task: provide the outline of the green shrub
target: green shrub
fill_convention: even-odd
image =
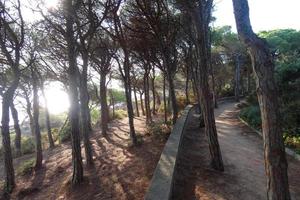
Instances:
[[[169,136],[171,132],[171,126],[170,124],[166,124],[162,121],[157,121],[159,122],[154,122],[148,125],[147,126],[147,134],[152,135],[153,135],[157,138],[166,140]]]
[[[247,122],[252,126],[255,128],[260,130],[261,128],[261,118],[259,106],[250,106],[242,109],[240,113],[240,117]]]
[[[115,114],[113,118],[113,116],[110,116],[114,119],[122,119],[126,117],[127,117],[127,111],[123,110],[119,109],[121,110],[115,110]],[[112,112],[110,112],[110,115],[112,115]]]
[[[91,109],[90,113],[91,117],[91,121],[92,125],[95,125],[100,122],[100,112],[98,108],[98,107]]]
[[[33,172],[35,164],[35,159],[29,159],[31,160],[24,161],[17,169],[17,174],[22,176],[30,174]]]
[[[293,136],[288,133],[284,133],[284,142],[286,146],[291,148],[294,149],[297,154],[300,154],[300,136]]]
[[[35,142],[33,137],[27,137],[25,136],[21,138],[21,150],[22,154],[30,154],[35,152]]]
[[[59,143],[61,143],[71,140],[71,127],[70,122],[68,119],[63,126],[59,131],[59,135],[58,133],[59,139]]]

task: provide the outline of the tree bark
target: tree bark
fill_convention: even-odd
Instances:
[[[11,112],[12,117],[14,122],[14,129],[16,134],[15,139],[16,156],[18,157],[21,156],[22,152],[21,154],[21,130],[19,124],[18,112],[16,108],[15,107],[14,103],[12,102],[10,106]]]
[[[4,93],[2,100],[2,116],[1,125],[2,142],[4,153],[4,163],[5,179],[5,183],[4,190],[9,193],[12,192],[12,191],[15,186],[15,177],[13,164],[13,160],[11,150],[10,140],[9,121],[9,107],[13,101],[13,98],[14,92],[17,87],[18,86],[14,87],[10,87],[6,93]]]
[[[236,55],[235,56],[235,63],[236,61],[235,65],[236,63],[235,70],[235,101],[238,102],[239,102],[240,90],[240,55],[238,54]]]
[[[140,117],[139,109],[138,104],[137,96],[136,92],[137,93],[135,84],[133,87],[134,93],[135,102],[136,106],[136,113],[137,117]]]
[[[189,104],[190,103],[189,94],[189,82],[190,78],[189,74],[190,74],[189,70],[189,66],[186,66],[186,75],[185,88],[186,102],[186,104]]]
[[[46,122],[45,120],[46,124],[47,134],[49,142],[49,146],[50,148],[54,148],[55,146],[54,141],[52,135],[51,129],[50,116],[49,112],[47,99],[45,93],[43,83],[41,85],[42,94],[44,98],[45,106],[45,114]]]
[[[196,49],[198,60],[197,66],[199,82],[198,86],[201,103],[201,108],[203,115],[205,127],[205,132],[207,136],[208,140],[211,158],[211,166],[215,169],[220,171],[224,171],[224,167],[223,163],[220,149],[218,141],[218,137],[216,127],[214,114],[213,101],[208,81],[210,61],[210,57],[209,36],[209,27],[208,27],[210,20],[212,4],[212,0],[206,1],[200,1],[199,4],[195,5],[192,7],[188,7],[194,25],[196,29]]]
[[[145,105],[146,119],[146,123],[148,124],[152,123],[152,119],[150,106],[150,102],[149,87],[149,73],[147,70],[144,75],[144,87],[145,101]]]
[[[101,113],[101,122],[102,134],[105,135],[107,134],[109,118],[108,108],[107,101],[107,96],[106,79],[106,74],[102,73],[101,72],[100,83],[100,95]]]
[[[173,115],[172,120],[173,126],[176,122],[178,117],[178,109],[176,97],[174,83],[174,77],[170,74],[168,73],[169,90],[169,96],[171,100],[172,106]]]
[[[29,119],[30,128],[31,132],[31,135],[35,136],[34,135],[34,124],[33,126],[34,122],[32,113],[32,108],[29,96],[25,88],[23,88],[25,100],[26,102],[26,111],[28,115]]]
[[[140,101],[141,105],[142,115],[145,116],[145,112],[143,100],[142,95],[142,93],[139,93],[140,97]]]
[[[166,81],[165,74],[163,74],[163,96],[164,110],[164,119],[166,125],[167,122],[167,107],[166,92]]]
[[[156,101],[155,86],[155,70],[153,66],[152,70],[152,74],[153,74],[151,81],[152,89],[153,105],[152,114],[155,115],[156,115]]]
[[[239,37],[244,44],[249,48],[252,62],[253,70],[255,73],[257,94],[261,112],[262,120],[262,126],[264,145],[265,168],[267,177],[267,198],[270,200],[291,200],[289,189],[287,170],[288,166],[286,158],[285,150],[282,133],[278,101],[278,93],[274,78],[274,70],[275,64],[267,43],[253,32],[250,22],[248,0],[233,0],[234,11]]]
[[[37,170],[41,168],[42,166],[43,157],[42,150],[41,135],[39,121],[39,102],[38,89],[38,85],[37,80],[38,82],[38,78],[36,75],[35,69],[31,69],[33,93],[33,122],[35,141],[35,150],[36,155],[35,168]]]
[[[86,164],[89,166],[93,165],[92,149],[89,138],[91,134],[91,124],[90,120],[89,97],[87,83],[87,77],[88,59],[88,55],[84,53],[83,55],[82,53],[83,62],[82,71],[80,75],[80,88],[79,86],[80,94],[80,98],[81,124],[81,130],[83,138],[84,146],[85,150]]]
[[[76,42],[74,36],[74,32],[73,27],[74,23],[73,18],[73,5],[72,0],[65,0],[64,3],[65,16],[66,20],[66,31],[65,38],[67,42],[68,59],[69,69],[68,67],[69,85],[69,91],[70,105],[69,114],[71,130],[72,146],[72,163],[73,167],[72,184],[76,185],[83,182],[83,171],[81,151],[80,140],[80,136],[79,117],[78,112],[79,108],[78,93],[77,86],[78,88],[77,80],[78,76],[77,75],[78,71],[76,58],[75,45]]]

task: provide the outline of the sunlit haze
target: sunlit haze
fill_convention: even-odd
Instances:
[[[67,93],[63,90],[62,86],[58,83],[50,83],[46,88],[46,96],[48,104],[49,112],[53,114],[58,114],[67,111],[69,107],[69,99]]]
[[[256,31],[279,29],[291,28],[295,29],[300,30],[300,22],[299,24],[300,14],[299,10],[300,6],[300,0],[287,0],[283,1],[265,0],[249,0],[250,13],[250,17],[253,28]],[[234,31],[236,30],[235,25],[235,21],[234,17],[233,12],[232,0],[215,0],[215,8],[214,17],[216,17],[216,21],[213,26],[221,26],[228,25],[232,26]]]

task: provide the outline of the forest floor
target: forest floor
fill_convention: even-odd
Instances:
[[[192,200],[196,199],[207,200],[262,200],[266,199],[266,179],[264,167],[263,146],[262,138],[255,133],[238,119],[239,110],[235,107],[233,102],[226,102],[220,105],[215,111],[219,141],[225,168],[223,173],[212,170],[208,163],[210,162],[208,144],[203,129],[198,128],[196,119],[193,114],[189,115],[188,124],[182,145],[183,149],[181,152],[178,164],[178,176],[175,182],[175,190],[174,199],[183,200]],[[288,171],[289,175],[290,192],[293,200],[300,200],[300,162],[287,155],[289,167]]]
[[[35,173],[29,175],[16,177],[17,185],[10,199],[45,200],[56,200],[71,199],[82,200],[93,199],[106,200],[110,199],[121,200],[134,200],[143,199],[150,182],[157,163],[164,145],[165,141],[146,133],[145,121],[145,117],[137,117],[135,121],[136,132],[141,136],[143,141],[141,145],[136,147],[131,147],[127,119],[113,121],[110,125],[110,130],[105,138],[102,134],[100,130],[95,130],[91,140],[94,152],[94,158],[95,164],[93,168],[88,169],[84,168],[85,182],[78,187],[74,188],[70,187],[70,180],[72,175],[71,154],[71,148],[70,144],[64,144],[51,151],[48,150],[44,152],[44,167]],[[30,158],[30,156],[26,156],[15,160],[16,169],[21,162]],[[84,159],[84,149],[82,153]]]

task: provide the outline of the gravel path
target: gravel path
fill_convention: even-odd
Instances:
[[[222,103],[215,111],[219,141],[222,153],[225,169],[224,173],[217,172],[211,169],[209,165],[209,153],[207,141],[203,129],[200,130],[196,125],[197,120],[191,114],[188,126],[183,142],[183,149],[180,156],[178,168],[178,176],[175,182],[175,190],[174,199],[182,199],[186,200],[193,199],[209,200],[213,199],[220,200],[262,200],[266,199],[266,180],[264,167],[263,150],[263,145],[262,138],[255,133],[248,127],[239,121],[238,116],[239,110],[234,107],[235,103],[231,102]],[[300,162],[288,156],[289,168],[289,174],[290,190],[292,195],[292,199],[296,200],[300,200]]]

